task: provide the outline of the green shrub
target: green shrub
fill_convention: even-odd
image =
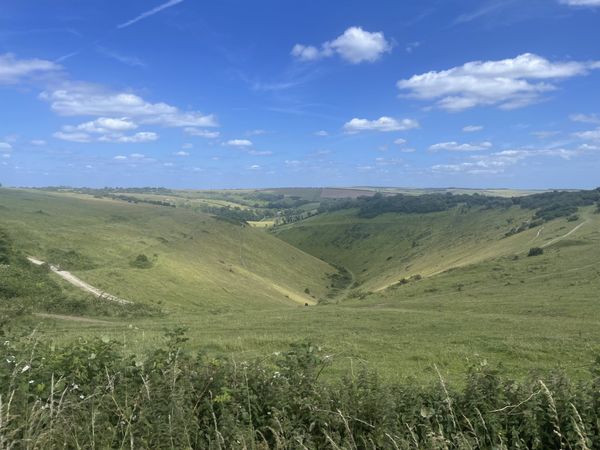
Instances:
[[[544,251],[543,250],[542,248],[538,247],[531,247],[529,251],[527,256],[530,257],[542,255]]]
[[[133,267],[143,269],[151,268],[153,265],[152,261],[144,254],[140,254],[129,264]]]
[[[0,443],[6,448],[245,448],[327,448],[370,449],[374,448],[469,449],[553,449],[600,448],[600,359],[592,366],[590,376],[574,383],[561,372],[540,374],[523,381],[512,380],[485,363],[474,363],[460,387],[447,385],[440,375],[439,382],[424,386],[411,383],[385,383],[375,372],[365,369],[351,372],[338,381],[322,382],[321,375],[332,362],[318,346],[308,343],[297,344],[280,354],[253,362],[236,362],[194,355],[180,348],[186,339],[181,329],[168,334],[164,343],[145,355],[124,355],[120,344],[107,340],[80,340],[62,348],[26,339],[10,339],[1,344],[0,375]]]

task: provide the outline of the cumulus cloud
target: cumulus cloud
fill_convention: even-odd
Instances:
[[[479,61],[469,62],[461,66],[438,72],[433,71],[418,75],[397,82],[397,87],[411,97],[422,100],[432,100],[436,102],[437,107],[450,111],[459,111],[479,106],[497,106],[503,109],[512,109],[522,107],[538,101],[543,94],[556,89],[555,81],[588,74],[592,70],[600,68],[600,61],[586,62],[566,61],[552,62],[535,54],[525,53],[514,58],[494,61]]]
[[[600,124],[600,117],[595,114],[588,114],[590,115],[582,114],[574,114],[570,116],[570,120],[575,122],[588,123],[596,124]]]
[[[559,157],[563,159],[568,160],[580,154],[580,151],[560,148],[540,149],[514,149],[506,150],[485,155],[479,155],[471,156],[468,160],[453,164],[438,164],[431,167],[432,172],[456,174],[463,173],[474,175],[487,174],[499,174],[504,172],[509,168],[528,158],[543,157]]]
[[[87,132],[79,131],[73,127],[63,127],[63,131],[54,132],[53,137],[61,140],[79,143],[88,143],[96,141],[101,142],[124,143],[140,143],[156,141],[159,137],[158,133],[150,132],[139,132],[132,135],[127,135],[120,133],[111,133],[98,136],[92,134],[96,132]]]
[[[166,127],[214,127],[218,125],[214,115],[204,115],[196,111],[182,111],[175,107],[162,102],[152,103],[135,94],[124,92],[109,92],[99,87],[79,84],[70,84],[63,88],[51,91],[44,91],[39,97],[50,103],[51,109],[62,116],[95,116],[104,117],[109,116],[128,117],[142,124],[154,124]]]
[[[581,7],[600,7],[600,0],[561,0],[560,3],[565,4],[570,6]]]
[[[459,143],[455,141],[451,141],[449,142],[445,142],[434,144],[429,147],[429,150],[435,152],[440,151],[463,152],[469,152],[487,150],[492,147],[492,143],[487,141],[479,143]]]
[[[291,54],[300,61],[313,61],[327,57],[330,57],[337,54],[344,60],[353,64],[358,64],[364,62],[374,62],[381,58],[383,54],[391,51],[392,47],[391,43],[386,40],[383,32],[369,32],[364,30],[360,27],[350,27],[344,33],[333,40],[325,42],[319,47],[310,45],[296,44],[292,49]]]
[[[383,116],[378,119],[374,120],[355,118],[352,119],[344,125],[344,130],[348,133],[357,133],[363,131],[378,131],[383,132],[402,131],[419,127],[419,123],[413,119],[399,119]]]
[[[96,141],[102,142],[131,143],[149,142],[157,140],[159,136],[157,133],[145,131],[129,135],[125,134],[125,132],[138,128],[138,125],[126,118],[114,118],[100,117],[100,118],[77,125],[71,125],[63,126],[61,131],[52,134],[55,138],[67,141],[82,143],[86,143]]]
[[[175,153],[176,156],[185,157],[189,156],[190,154],[189,152],[183,151],[179,151]]]
[[[462,131],[465,132],[471,133],[472,132],[477,132],[483,130],[484,127],[483,126],[475,125],[469,125],[462,128]]]
[[[61,140],[72,142],[83,143],[87,143],[92,141],[92,137],[89,134],[80,132],[70,132],[58,131],[53,134],[53,138],[54,137]]]
[[[137,128],[137,125],[126,118],[112,118],[100,117],[100,118],[74,126],[66,126],[62,129],[68,132],[79,131],[89,133],[93,133],[104,134],[114,132],[122,132],[131,130]]]
[[[320,137],[324,137],[329,135],[327,131],[323,130],[320,130],[314,133],[315,135]]]
[[[250,140],[244,139],[233,139],[226,142],[226,145],[237,147],[249,147],[253,145],[253,144]]]
[[[118,155],[113,158],[113,159],[118,160],[126,160],[127,158],[126,156],[122,155]]]
[[[600,126],[598,129],[574,133],[574,136],[584,140],[599,141],[600,141]]]
[[[191,127],[187,127],[183,129],[185,130],[184,131],[191,136],[202,137],[210,139],[218,138],[221,134],[217,131],[212,131],[201,129]]]
[[[269,151],[251,150],[250,151],[249,149],[248,154],[255,156],[269,156],[273,154],[273,152]]]
[[[45,73],[54,72],[60,70],[61,66],[53,62],[41,59],[17,59],[14,54],[9,53],[0,55],[0,84],[16,84],[35,75],[41,75]]]
[[[8,143],[4,142],[0,142],[0,151],[3,152],[8,152],[12,150],[12,145]]]
[[[105,135],[100,137],[98,141],[104,142],[127,143],[140,143],[156,141],[159,137],[158,133],[150,132],[139,132],[132,135],[119,135],[121,134],[113,135]]]
[[[47,141],[39,139],[33,139],[35,140],[31,140],[30,143],[31,145],[40,146],[45,146]]]
[[[394,139],[394,144],[402,146],[406,144],[408,142],[405,139],[399,138],[395,140]]]

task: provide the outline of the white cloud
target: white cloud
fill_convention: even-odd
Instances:
[[[434,152],[439,151],[464,152],[469,152],[487,150],[492,147],[492,143],[488,142],[474,143],[463,143],[463,144],[453,141],[449,142],[445,142],[434,144],[429,147],[429,150]]]
[[[183,151],[179,151],[175,153],[176,156],[185,157],[189,156],[190,154],[189,152]]]
[[[320,130],[314,133],[317,136],[324,137],[329,135],[327,131],[323,130]]]
[[[269,151],[262,151],[254,150],[250,150],[249,149],[248,154],[255,156],[269,156],[273,154],[273,152]]]
[[[343,59],[353,64],[358,64],[364,62],[375,62],[385,53],[391,51],[392,45],[386,39],[383,32],[369,32],[364,30],[360,27],[350,27],[344,33],[333,40],[323,43],[320,48],[309,45],[296,44],[292,49],[291,54],[298,59],[302,61],[313,61],[337,54]]]
[[[291,54],[298,59],[304,61],[313,61],[319,59],[324,56],[316,47],[312,46],[305,46],[300,44],[296,44],[292,49]]]
[[[118,155],[113,158],[113,159],[118,160],[126,160],[127,158],[126,156],[122,155]]]
[[[226,142],[226,145],[238,147],[248,147],[253,145],[251,141],[246,139],[233,139]]]
[[[33,139],[35,140],[31,140],[30,143],[31,145],[40,146],[45,146],[47,141],[39,139]]]
[[[434,100],[439,108],[451,111],[459,111],[478,106],[497,106],[503,109],[511,109],[526,106],[539,100],[542,94],[556,89],[556,85],[551,82],[576,76],[586,75],[591,70],[600,68],[600,62],[578,62],[574,61],[552,62],[535,54],[527,53],[511,59],[492,61],[476,61],[467,63],[461,66],[438,72],[434,71],[412,76],[411,78],[398,81],[397,86],[401,91],[408,91],[408,96],[423,100]]]
[[[245,133],[249,136],[254,136],[263,135],[267,133],[267,131],[263,129],[255,129],[247,132]]]
[[[547,131],[543,130],[541,131],[537,131],[531,132],[531,134],[539,139],[547,139],[551,137],[555,136],[560,133],[557,131]]]
[[[405,139],[399,138],[394,141],[394,144],[402,146],[406,144],[408,142]]]
[[[598,129],[581,132],[574,133],[574,136],[584,140],[599,141],[600,141],[600,126]]]
[[[596,124],[600,124],[600,117],[595,114],[588,114],[590,115],[582,114],[574,114],[570,116],[570,120],[575,122],[588,123]]]
[[[463,133],[464,132],[477,132],[483,130],[484,127],[483,126],[475,125],[469,125],[462,128]]]
[[[58,131],[53,134],[53,138],[54,137],[61,140],[80,143],[87,143],[92,141],[92,137],[89,134],[81,132],[68,132]]]
[[[132,19],[121,24],[116,27],[120,29],[125,28],[134,24],[137,22],[149,17],[163,10],[174,6],[178,4],[183,2],[185,0],[170,0],[139,15]]]
[[[14,84],[35,75],[39,75],[60,70],[61,66],[53,62],[40,59],[18,59],[11,53],[0,55],[0,84]]]
[[[193,144],[189,143],[186,143],[182,145],[182,148],[185,149],[189,149],[193,148]]]
[[[261,168],[261,166],[256,164],[249,166],[250,171],[251,170],[260,170]]]
[[[581,7],[600,7],[600,0],[562,0],[559,2],[570,6]]]
[[[0,151],[5,152],[11,151],[12,149],[12,145],[8,143],[4,142],[0,142]]]
[[[140,153],[133,153],[129,155],[129,156],[134,159],[141,159],[145,158],[145,155]]]
[[[411,119],[398,119],[384,116],[374,120],[354,118],[345,124],[344,128],[347,133],[355,133],[363,131],[378,131],[383,132],[402,131],[419,127],[419,123],[415,120]]]
[[[74,132],[79,131],[87,133],[91,133],[104,134],[114,132],[120,132],[132,130],[137,128],[137,125],[126,118],[111,118],[101,117],[95,120],[83,123],[76,126],[66,126],[62,129],[67,132]]]
[[[563,159],[568,160],[580,154],[579,151],[560,148],[554,149],[527,149],[514,149],[506,150],[485,155],[476,155],[472,156],[466,161],[453,164],[438,164],[431,167],[432,172],[455,173],[465,173],[473,175],[488,174],[497,174],[505,172],[509,167],[513,166],[526,159],[540,157],[559,157]]]
[[[160,136],[156,133],[152,132],[139,132],[132,135],[110,134],[99,137],[99,141],[105,142],[126,143],[140,143],[156,141]]]
[[[183,129],[186,133],[192,136],[201,137],[212,139],[217,138],[221,135],[218,131],[213,131],[205,130],[191,127],[187,127]]]
[[[417,41],[409,43],[405,46],[405,50],[407,53],[411,53],[417,48],[421,45],[421,43]]]
[[[99,87],[74,83],[68,85],[64,88],[51,91],[44,91],[39,97],[50,103],[52,110],[61,115],[68,116],[97,116],[104,117],[108,116],[127,117],[143,124],[154,124],[169,127],[211,127],[218,126],[214,115],[204,115],[195,111],[181,111],[177,108],[162,102],[156,103],[150,103],[139,96],[131,93],[121,92],[108,92]]]
[[[10,159],[11,157],[12,156],[8,153],[4,153],[0,156],[5,159]]]

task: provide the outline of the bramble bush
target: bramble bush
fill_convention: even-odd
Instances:
[[[7,339],[1,346],[0,375],[0,448],[138,448],[259,449],[332,448],[336,449],[407,448],[436,449],[600,449],[600,358],[593,366],[587,380],[574,382],[558,371],[523,381],[510,380],[484,362],[471,366],[462,387],[447,386],[440,374],[439,382],[423,387],[411,382],[392,384],[381,380],[375,372],[365,369],[348,374],[337,382],[323,381],[320,376],[332,361],[318,347],[309,343],[301,343],[261,361],[247,362],[211,358],[182,349],[185,337],[181,329],[169,332],[163,345],[145,355],[126,355],[118,343],[107,340],[81,340],[61,348],[27,337]]]

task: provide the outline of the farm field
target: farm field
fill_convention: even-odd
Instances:
[[[23,254],[62,265],[82,280],[113,295],[161,310],[161,314],[79,314],[75,311],[41,310],[22,320],[36,324],[39,335],[61,344],[83,336],[111,337],[124,343],[128,352],[143,352],[159,344],[166,329],[186,326],[189,348],[243,360],[279,352],[300,341],[310,341],[323,347],[334,359],[328,377],[360,365],[377,369],[388,379],[410,377],[423,383],[436,376],[432,368],[437,365],[449,379],[462,380],[467,367],[478,359],[502,365],[516,376],[524,376],[528,371],[561,367],[576,376],[585,373],[600,348],[600,306],[597,293],[600,288],[600,217],[592,207],[581,207],[577,220],[558,218],[508,237],[505,232],[532,214],[518,207],[467,210],[458,208],[427,214],[384,213],[373,218],[359,218],[354,209],[327,213],[269,230],[234,223],[186,209],[138,204],[86,195],[4,189],[0,191],[0,224]],[[136,256],[147,255],[150,268],[135,267]],[[542,256],[527,257],[527,253],[532,246],[545,246]],[[63,290],[73,296],[82,295],[76,288],[60,281]]]

